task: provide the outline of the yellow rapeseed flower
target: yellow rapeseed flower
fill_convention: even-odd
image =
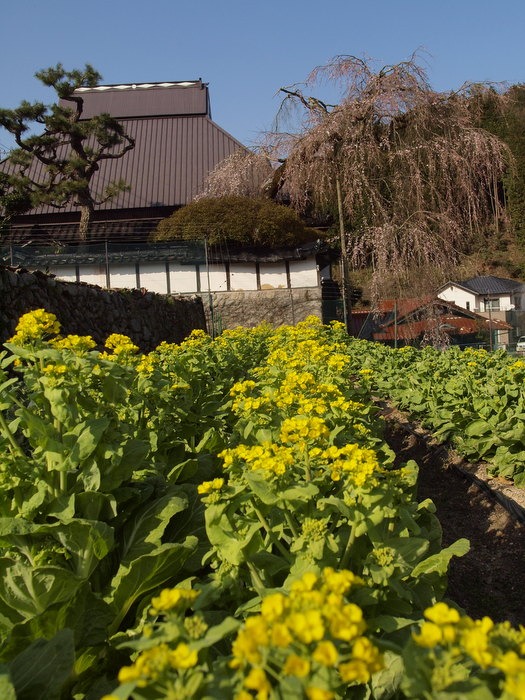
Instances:
[[[261,606],[261,614],[268,622],[272,622],[277,619],[281,618],[288,606],[288,598],[281,593],[275,593],[267,596],[263,599]]]
[[[39,340],[43,340],[46,337],[56,335],[60,332],[60,324],[54,314],[46,311],[42,308],[28,312],[21,316],[15,329],[15,335],[8,340],[7,342],[19,345],[23,345],[27,343],[32,343]]]
[[[336,666],[339,656],[336,646],[329,639],[324,641],[320,641],[316,647],[312,655],[312,659],[323,666],[330,667]]]
[[[323,571],[323,585],[330,591],[342,595],[352,588],[354,586],[361,586],[364,582],[359,576],[348,570],[335,570],[331,567],[326,567]]]
[[[430,622],[423,622],[418,633],[413,633],[413,639],[417,645],[426,648],[432,648],[442,642],[442,632],[440,627],[434,623]]]
[[[308,700],[332,700],[335,698],[335,694],[329,690],[313,686],[308,686],[305,691]]]
[[[288,443],[292,444],[304,441],[310,441],[327,438],[330,431],[324,420],[318,417],[310,417],[303,415],[298,415],[291,418],[285,419],[281,425],[280,438],[283,443]]]
[[[190,589],[174,588],[169,589],[163,589],[158,596],[152,598],[150,613],[154,615],[174,609],[183,610],[189,607],[199,595],[199,592]]]
[[[283,668],[283,673],[286,675],[291,675],[300,678],[306,677],[310,671],[310,662],[306,659],[295,654],[290,654],[287,658]]]
[[[358,659],[355,659],[340,665],[338,669],[343,681],[347,683],[356,683],[365,684],[370,680],[371,674],[369,669],[366,663]]]
[[[481,626],[477,625],[465,630],[461,634],[461,645],[469,656],[482,668],[486,668],[492,664],[494,659],[493,654],[489,647],[489,639],[486,631]]]
[[[285,648],[289,646],[293,641],[293,637],[288,626],[284,623],[274,622],[271,628],[271,645],[281,648]]]
[[[82,336],[71,334],[65,337],[52,340],[51,345],[56,348],[62,350],[70,350],[78,354],[82,354],[96,348],[96,343],[90,335]]]
[[[290,628],[294,635],[302,642],[308,644],[314,641],[318,641],[322,639],[325,632],[325,628],[320,610],[307,610],[304,612],[299,612],[293,613],[289,616],[287,621]]]
[[[133,665],[121,668],[118,675],[118,679],[120,683],[125,683],[131,681],[137,682],[138,687],[146,687],[150,681],[156,681],[163,672],[171,666],[171,651],[167,645],[163,643],[140,653],[137,659]]]
[[[52,376],[56,377],[65,374],[67,371],[67,366],[64,364],[47,364],[42,370],[43,374]]]
[[[442,602],[439,602],[424,611],[425,618],[438,625],[447,624],[454,624],[459,622],[460,618],[459,612],[455,609]]]
[[[114,333],[109,335],[105,342],[105,347],[113,352],[113,356],[117,357],[121,355],[129,354],[133,354],[137,352],[138,348],[131,340],[128,336],[122,334]],[[108,353],[102,353],[102,355],[108,355]]]
[[[333,610],[330,620],[330,632],[334,638],[346,641],[350,641],[361,635],[365,631],[366,627],[362,611],[358,606],[352,603],[348,603],[344,607]]]
[[[268,697],[271,690],[271,686],[263,669],[256,667],[251,669],[244,681],[244,685],[247,689],[256,691],[256,696],[257,700],[267,700]]]
[[[197,665],[198,657],[197,651],[193,650],[185,643],[181,642],[171,654],[170,657],[171,666],[176,669],[187,669]]]
[[[199,494],[207,494],[214,491],[219,491],[223,486],[225,482],[224,478],[215,478],[215,479],[201,483],[198,487],[197,490]]]

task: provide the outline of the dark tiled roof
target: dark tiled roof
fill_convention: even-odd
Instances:
[[[186,264],[205,264],[207,258],[209,263],[251,263],[260,262],[269,263],[304,260],[316,255],[321,247],[317,242],[307,243],[294,248],[267,249],[251,247],[230,247],[225,252],[214,246],[209,249],[207,255],[203,242],[193,241],[181,241],[170,243],[130,243],[88,244],[81,246],[63,246],[55,250],[45,246],[14,246],[10,249],[6,248],[3,254],[3,263],[11,259],[11,264],[26,267],[40,267],[82,264],[103,264],[107,261],[114,263],[153,262],[162,262],[171,261]],[[2,251],[0,247],[0,262],[2,262]]]
[[[515,280],[491,276],[480,276],[468,279],[460,283],[460,285],[478,294],[501,294],[510,293],[514,291],[522,285],[522,283]]]

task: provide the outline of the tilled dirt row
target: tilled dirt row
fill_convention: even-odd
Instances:
[[[461,558],[453,558],[450,569],[447,597],[462,607],[467,614],[476,619],[489,615],[494,621],[509,620],[513,625],[525,624],[525,526],[486,489],[474,484],[464,469],[458,470],[458,459],[453,452],[436,445],[410,429],[403,417],[394,410],[385,410],[387,440],[403,462],[413,458],[420,467],[418,499],[431,498],[435,504],[443,532],[443,546],[447,546],[459,538],[467,538],[470,542],[470,552]]]

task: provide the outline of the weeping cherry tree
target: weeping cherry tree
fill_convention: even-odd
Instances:
[[[497,218],[503,216],[497,197],[497,184],[511,160],[508,150],[496,136],[478,127],[467,87],[456,92],[439,93],[431,88],[425,71],[414,58],[376,71],[370,61],[351,56],[338,56],[324,66],[315,68],[304,83],[281,89],[282,101],[278,119],[299,108],[302,116],[299,129],[291,133],[276,133],[280,146],[286,150],[285,184],[293,206],[299,210],[314,206],[338,211],[344,260],[373,267],[376,292],[380,293],[382,280],[403,278],[409,270],[419,267],[445,268],[465,251],[475,236],[486,234]],[[336,105],[330,105],[310,95],[323,84],[327,80],[336,87],[340,95]]]

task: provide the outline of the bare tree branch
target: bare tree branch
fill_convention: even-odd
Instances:
[[[310,96],[301,87],[283,88],[283,105],[293,101],[306,113],[302,129],[293,141],[288,140],[289,149],[285,167],[285,181],[293,206],[300,211],[312,206],[334,209],[338,183],[342,193],[342,205],[348,250],[353,264],[368,264],[374,268],[376,277],[386,277],[392,273],[401,275],[412,265],[446,266],[465,250],[474,236],[487,233],[496,218],[504,218],[504,212],[495,195],[495,185],[512,162],[509,151],[498,138],[476,126],[472,91],[438,93],[431,88],[424,69],[413,58],[375,71],[370,61],[352,56],[338,56],[326,65],[313,70],[304,85],[313,89],[320,79],[341,83],[342,95],[339,105],[333,106]]]

